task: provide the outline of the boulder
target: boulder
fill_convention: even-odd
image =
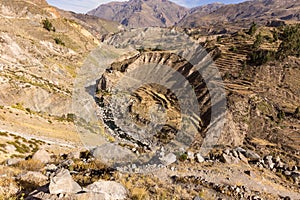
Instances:
[[[242,153],[238,151],[238,158],[245,163],[248,163],[248,160]]]
[[[128,195],[128,191],[126,189],[122,184],[112,181],[99,181],[87,186],[86,190],[87,188],[88,193],[96,193],[101,194],[104,199],[107,200],[120,200],[127,199]]]
[[[199,162],[200,163],[205,161],[205,160],[200,153],[197,153],[196,156],[197,162]]]
[[[250,150],[248,150],[245,152],[245,156],[251,161],[259,161],[260,157],[258,154]]]
[[[106,143],[108,144],[104,144],[95,148],[91,151],[92,155],[98,160],[109,166],[113,165],[116,163],[127,163],[127,162],[136,158],[136,155],[128,149],[120,146],[116,144],[110,143]]]
[[[231,164],[235,164],[239,162],[239,159],[233,156],[225,154],[226,153],[223,153],[220,160],[225,163]]]
[[[246,153],[246,150],[240,147],[236,147],[238,148],[235,148],[235,151],[245,154],[243,153]]]
[[[160,162],[164,165],[167,166],[171,164],[176,162],[177,160],[176,155],[172,153],[171,153],[167,154],[167,155],[160,158]]]
[[[37,160],[43,163],[47,163],[51,162],[51,154],[46,151],[47,150],[42,149],[40,150],[38,150],[32,157],[33,160]]]
[[[68,170],[64,169],[59,169],[61,170],[58,170],[55,176],[51,178],[50,184],[49,187],[50,194],[54,194],[69,193],[77,193],[81,191],[82,191],[82,189],[79,184],[74,181]]]

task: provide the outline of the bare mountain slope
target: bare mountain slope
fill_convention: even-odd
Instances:
[[[254,21],[256,22],[263,23],[273,20],[293,20],[300,21],[300,5],[299,1],[289,0],[283,0],[285,1],[277,0],[252,0],[254,1],[249,1],[238,4],[233,4],[224,6],[208,15],[204,16],[196,12],[190,14],[180,21],[178,25],[184,27],[197,27],[206,25],[235,23],[236,26],[247,26]]]
[[[97,37],[118,30],[118,24],[116,23],[90,17],[85,18],[81,21],[80,16],[57,9],[48,5],[45,1],[5,0],[0,0],[0,104],[2,109],[0,114],[1,124],[0,129],[30,134],[44,135],[62,138],[66,137],[72,139],[71,135],[75,136],[75,132],[65,116],[72,112],[71,107],[73,84],[77,69],[80,68],[84,60],[91,50],[97,47],[99,40]]]
[[[106,4],[101,5],[97,8],[87,13],[90,15],[93,15],[102,18],[119,22],[124,25],[133,28],[142,27],[157,26],[164,27],[173,25],[181,19],[189,10],[169,1],[165,0],[153,0],[149,1],[145,0],[131,0],[127,2],[114,2]]]

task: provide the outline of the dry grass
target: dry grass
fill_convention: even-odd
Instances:
[[[13,177],[17,175],[17,174],[21,172],[17,169],[0,166],[0,200],[11,200],[18,199],[17,196],[17,195],[21,188],[19,187],[17,183]]]
[[[10,178],[1,178],[0,181],[0,200],[10,200],[17,199],[17,194],[19,191],[20,190],[17,184],[13,179],[9,177]]]
[[[27,160],[21,161],[17,164],[16,165],[17,168],[28,171],[39,171],[45,167],[45,164],[37,160],[34,160],[30,159],[32,160]]]
[[[149,195],[147,191],[144,187],[142,188],[140,188],[136,187],[138,188],[133,188],[131,192],[132,194],[132,199],[135,200],[140,200],[149,199]]]

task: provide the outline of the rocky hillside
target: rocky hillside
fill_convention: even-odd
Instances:
[[[62,11],[50,6],[44,1],[24,1],[16,0],[10,1],[2,0],[0,12],[0,78],[1,86],[0,98],[1,112],[0,116],[1,120],[1,130],[7,130],[43,136],[53,135],[59,138],[74,136],[74,141],[78,139],[72,126],[71,110],[71,105],[73,85],[73,81],[76,75],[76,70],[80,68],[85,58],[89,53],[93,49],[99,44],[99,38],[108,33],[119,30],[116,23],[88,17],[84,19],[80,16]],[[8,156],[15,151],[7,151]],[[1,158],[7,155],[1,154]]]
[[[177,22],[187,13],[188,9],[166,0],[154,0],[150,1],[144,0],[131,0],[127,2],[114,2],[106,4],[101,5],[97,8],[87,13],[90,15],[93,15],[101,18],[119,22],[120,23],[131,28],[145,27],[154,26],[166,27],[174,25]]]
[[[178,23],[178,26],[185,27],[199,27],[212,25],[217,26],[222,26],[224,27],[232,25],[238,28],[242,27],[249,26],[253,21],[259,23],[265,23],[278,20],[282,20],[299,21],[300,11],[300,5],[298,1],[290,0],[283,1],[279,0],[255,0],[253,1],[247,1],[242,3],[236,4],[226,5],[215,11],[209,14],[204,16],[200,13],[195,12],[188,15]]]
[[[0,194],[0,199],[96,199],[146,199],[237,199],[261,200],[299,199],[300,167],[299,147],[300,123],[300,67],[299,41],[300,25],[273,27],[252,24],[250,28],[230,34],[203,36],[200,29],[161,28],[153,27],[120,31],[117,23],[91,16],[79,15],[54,8],[42,0],[0,0]],[[142,9],[152,2],[140,1]],[[224,93],[220,95],[213,92],[221,88]],[[202,144],[207,144],[208,151],[203,152]],[[214,13],[228,6],[223,6]]]
[[[215,11],[224,6],[226,5],[222,3],[211,3],[213,4],[209,4],[201,6],[200,6],[193,8],[190,9],[189,14],[189,15],[193,14],[194,16],[197,12],[197,15],[202,16],[208,15],[209,14]]]

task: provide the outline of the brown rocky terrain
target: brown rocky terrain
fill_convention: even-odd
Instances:
[[[191,28],[192,27],[198,27],[202,29],[206,29],[206,32],[210,32],[214,31],[221,32],[233,32],[240,29],[241,27],[245,28],[254,22],[265,25],[269,23],[278,26],[280,21],[299,21],[299,6],[300,6],[298,1],[290,0],[280,1],[282,0],[255,0],[253,1],[247,1],[242,3],[226,5],[212,12],[207,15],[203,15],[202,13],[195,12],[188,15],[179,22],[178,21],[178,26],[181,27]]]
[[[1,130],[16,132],[26,134],[35,134],[41,136],[57,136],[60,138],[69,138],[74,141],[79,141],[72,123],[72,111],[71,106],[73,82],[76,75],[76,70],[80,68],[87,54],[99,44],[99,38],[108,33],[118,30],[118,24],[103,20],[86,17],[81,21],[77,15],[56,9],[50,6],[44,1],[1,1],[0,18],[1,27],[0,30],[0,37],[1,55],[0,62],[1,90],[0,94],[1,114]],[[85,20],[92,23],[88,25]]]
[[[150,1],[142,0],[131,0],[127,2],[114,2],[106,4],[101,5],[97,8],[87,13],[90,15],[96,16],[101,18],[119,22],[120,23],[131,28],[147,27],[156,26],[165,27],[174,25],[177,22],[187,13],[188,9],[187,9],[167,0],[154,0]]]
[[[232,34],[203,36],[200,29],[154,28],[134,29],[127,31],[119,31],[118,24],[90,16],[79,15],[51,7],[44,1],[2,0],[0,12],[0,153],[0,199],[238,199],[299,199],[300,167],[299,84],[299,42],[300,28],[296,25],[277,28],[253,25]],[[226,112],[217,112],[217,118],[212,118],[214,103],[222,102],[222,98],[215,98],[206,79],[194,69],[194,60],[202,61],[202,71],[216,67],[223,80],[209,78],[224,87],[226,95]],[[180,103],[181,96],[175,95],[174,91],[180,91],[178,86],[179,78],[174,71],[180,73],[185,79],[195,93],[197,102],[189,104],[187,111]],[[210,130],[211,124],[222,125],[222,117],[226,120],[220,135],[209,152],[203,153],[202,145],[212,130],[216,132],[218,127]],[[191,118],[191,131],[184,140],[175,140],[184,118]],[[122,90],[139,79],[128,79],[134,77],[148,82],[130,93]],[[81,110],[92,107],[99,116],[94,124],[94,119]],[[126,163],[114,166],[116,158],[125,159]],[[130,98],[129,104],[122,103],[122,95]],[[165,81],[170,84],[154,84],[153,80]],[[99,138],[103,138],[104,145],[96,147]],[[199,113],[192,109],[194,105],[200,106]],[[173,70],[170,78],[168,71],[155,71],[165,69]],[[131,162],[132,157],[138,157],[140,162]],[[187,56],[190,51],[197,52],[191,57]],[[118,119],[131,124],[122,125]],[[127,115],[121,116],[123,108]],[[74,104],[78,100],[81,104]]]

